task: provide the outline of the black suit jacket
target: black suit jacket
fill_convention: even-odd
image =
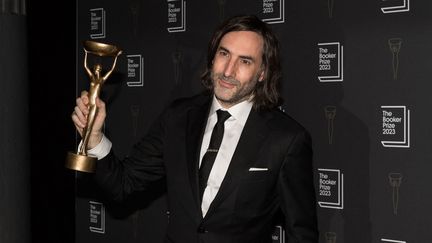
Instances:
[[[198,190],[198,164],[201,142],[212,99],[211,95],[199,95],[194,97],[177,101],[165,110],[147,135],[134,147],[128,157],[120,162],[112,152],[98,163],[95,177],[98,183],[117,200],[122,200],[132,193],[145,190],[155,181],[166,177],[168,205],[170,213],[166,242],[185,243],[240,243],[269,242],[275,216],[281,210],[284,216],[287,243],[318,243],[315,194],[313,184],[312,154],[310,137],[305,129],[288,116],[278,110],[256,111],[252,108],[222,184],[205,217],[202,216]],[[261,171],[250,171],[251,167],[269,169]]]

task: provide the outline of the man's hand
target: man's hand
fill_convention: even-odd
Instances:
[[[87,125],[87,117],[89,113],[89,107],[88,109],[89,100],[87,91],[82,91],[81,96],[76,99],[76,105],[71,117],[77,130],[82,138],[85,126]],[[87,149],[91,149],[98,145],[102,138],[102,129],[106,115],[105,103],[97,97],[96,104],[98,110],[96,114],[93,126],[92,131],[89,138]]]

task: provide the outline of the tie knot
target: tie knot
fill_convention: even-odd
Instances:
[[[223,123],[232,115],[227,111],[225,111],[220,109],[216,111],[217,113],[218,119],[217,123]]]

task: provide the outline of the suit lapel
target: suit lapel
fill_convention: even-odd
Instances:
[[[252,109],[250,113],[232,158],[226,174],[215,198],[212,202],[206,216],[206,218],[210,216],[217,207],[233,192],[238,185],[242,174],[246,173],[256,157],[256,154],[267,133],[266,120],[257,112]]]
[[[199,159],[201,144],[202,139],[207,120],[209,109],[211,103],[211,99],[207,99],[205,102],[198,105],[194,107],[188,112],[187,121],[186,150],[187,148],[187,160],[189,176],[189,179],[193,196],[196,203],[196,206],[201,213],[201,209],[200,200],[198,194],[198,171]]]

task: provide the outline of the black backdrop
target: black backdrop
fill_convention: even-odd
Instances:
[[[432,196],[428,183],[431,156],[429,138],[432,132],[429,125],[430,85],[432,27],[432,5],[429,1],[409,0],[376,1],[333,0],[312,2],[283,0],[195,1],[186,0],[144,1],[119,1],[78,1],[78,18],[77,67],[82,65],[81,41],[91,39],[117,44],[125,50],[118,64],[118,72],[107,85],[104,94],[108,104],[107,133],[114,143],[113,149],[122,156],[126,156],[129,148],[136,139],[145,133],[149,125],[169,100],[197,92],[200,88],[199,79],[206,57],[206,46],[212,32],[224,17],[244,13],[256,14],[271,23],[281,42],[284,75],[283,96],[286,102],[281,108],[303,124],[311,132],[314,143],[314,167],[321,242],[331,243],[340,242],[354,243],[375,242],[428,242],[432,237],[429,229],[432,222],[430,211]],[[77,239],[81,242],[115,242],[122,239],[132,242],[161,242],[166,221],[164,197],[150,192],[146,197],[157,197],[152,203],[140,203],[136,212],[133,205],[126,206],[110,205],[100,196],[95,188],[79,187],[77,197]],[[88,87],[82,68],[78,68],[78,90]],[[283,238],[275,235],[274,242],[283,242]],[[140,197],[145,202],[149,199]]]
[[[96,189],[78,187],[76,205],[72,205],[74,187],[69,183],[73,176],[62,168],[64,153],[73,148],[74,131],[68,124],[76,92],[88,87],[83,71],[81,41],[92,38],[121,46],[125,51],[118,64],[118,71],[106,86],[103,95],[109,105],[109,115],[106,127],[118,154],[125,155],[131,144],[144,133],[153,119],[167,102],[175,97],[191,94],[200,89],[198,77],[205,59],[205,50],[210,34],[222,17],[240,13],[254,13],[266,18],[263,12],[265,3],[272,3],[274,11],[266,16],[277,18],[272,26],[280,38],[283,54],[285,111],[306,126],[313,135],[315,158],[314,162],[320,229],[320,242],[428,242],[432,237],[430,232],[432,196],[428,181],[431,165],[429,112],[432,101],[429,94],[431,70],[432,4],[425,0],[359,1],[253,1],[186,1],[186,26],[181,26],[181,12],[176,12],[180,1],[173,1],[172,11],[177,13],[177,22],[169,23],[168,1],[93,1],[78,1],[78,31],[75,43],[75,27],[54,28],[52,22],[72,18],[71,5],[66,12],[41,3],[29,5],[30,26],[44,26],[37,31],[30,31],[30,44],[32,148],[32,193],[33,235],[35,240],[45,238],[45,242],[66,242],[76,237],[76,242],[161,242],[166,219],[164,197],[155,192],[150,197],[157,197],[156,201],[145,203],[150,199],[140,196],[139,205],[112,205],[99,196]],[[76,232],[72,232],[73,211],[76,206]],[[69,45],[76,45],[76,52],[61,52]],[[105,13],[105,28],[101,28],[99,14]],[[35,16],[43,13],[50,19],[46,21],[31,17]],[[50,153],[44,151],[43,141],[49,143]],[[55,77],[60,77],[64,81],[61,91],[57,92],[60,79]],[[50,103],[51,112],[47,115],[45,103]],[[75,66],[79,82],[75,88]],[[45,224],[40,224],[39,218],[48,219]],[[279,14],[279,6],[283,6],[283,15]],[[102,208],[106,212],[104,220],[101,216]],[[141,72],[143,79],[137,79]]]
[[[76,34],[75,15],[76,5],[74,1],[65,1],[60,4],[48,1],[27,1],[27,32],[29,80],[30,121],[31,169],[31,227],[32,243],[64,243],[75,242],[75,203],[75,194],[74,175],[64,169],[64,160],[66,151],[74,147],[75,132],[70,120],[70,115],[74,106],[75,97],[76,55],[75,46]]]

